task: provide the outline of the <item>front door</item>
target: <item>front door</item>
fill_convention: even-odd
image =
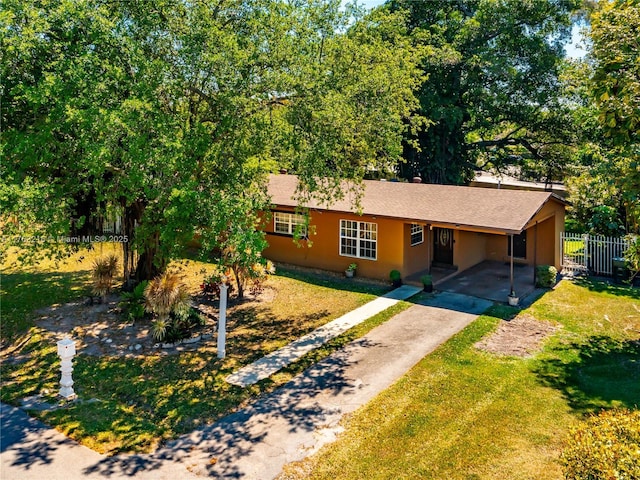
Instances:
[[[453,230],[444,228],[436,228],[433,229],[434,241],[434,255],[433,259],[434,263],[449,265],[453,265]]]

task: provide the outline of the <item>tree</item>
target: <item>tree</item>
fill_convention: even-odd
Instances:
[[[598,119],[604,132],[609,150],[609,155],[617,165],[617,174],[612,177],[622,196],[628,232],[638,233],[640,229],[640,39],[640,0],[618,0],[611,2],[601,2],[592,16],[591,23],[592,60],[594,64],[594,71],[592,79],[592,93],[599,111]]]
[[[428,49],[422,65],[427,77],[419,91],[421,113],[434,123],[414,137],[418,147],[407,145],[405,155],[406,163],[399,166],[402,176],[409,177],[419,174],[428,181],[438,183],[464,183],[469,179],[477,163],[499,167],[528,160],[549,165],[543,169],[547,177],[555,177],[565,154],[557,146],[571,142],[570,113],[558,98],[559,85],[558,77],[564,54],[563,43],[568,36],[572,11],[578,7],[580,1],[462,0],[457,1],[441,0],[418,2],[407,0],[390,0],[388,9],[409,11],[408,27],[413,40]]]
[[[343,10],[339,1],[230,0],[202,1],[112,2],[101,0],[23,2],[5,0],[0,18],[2,31],[0,71],[3,81],[0,203],[4,233],[9,239],[36,238],[49,248],[61,250],[60,236],[91,233],[109,208],[122,215],[127,242],[123,243],[125,278],[151,279],[164,270],[169,259],[181,253],[187,241],[200,238],[202,256],[253,242],[249,250],[258,254],[265,239],[256,232],[260,212],[270,205],[265,192],[266,173],[283,165],[301,175],[301,200],[317,194],[326,199],[345,194],[339,188],[341,178],[351,180],[355,190],[365,168],[385,168],[399,160],[403,133],[409,127],[416,101],[412,91],[420,76],[416,66],[418,54],[407,39],[402,15],[379,12],[367,17],[355,6]]]

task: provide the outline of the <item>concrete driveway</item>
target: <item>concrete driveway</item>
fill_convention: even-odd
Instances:
[[[426,355],[474,320],[493,303],[488,301],[453,293],[441,293],[411,307],[312,367],[272,394],[211,426],[198,430],[167,445],[168,451],[185,453],[185,462],[194,466],[190,471],[215,478],[237,478],[257,480],[271,479],[278,475],[285,464],[305,458],[336,437],[343,430],[339,423],[342,417],[364,405],[402,376]]]
[[[0,477],[4,480],[58,479],[69,480],[89,478],[185,479],[203,476],[228,479],[271,479],[278,475],[286,463],[303,459],[334,439],[342,429],[339,423],[343,416],[358,409],[392,384],[425,356],[477,318],[492,302],[459,294],[443,292],[416,304],[310,368],[276,391],[212,425],[204,427],[170,442],[164,447],[150,455],[121,455],[106,457],[78,445],[55,431],[29,418],[22,411],[2,405],[2,448],[0,454]]]

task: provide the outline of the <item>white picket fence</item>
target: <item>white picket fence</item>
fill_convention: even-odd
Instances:
[[[612,259],[618,257],[622,257],[625,251],[628,247],[628,241],[624,238],[609,237],[594,235],[561,232],[562,263],[563,271],[570,273],[587,273],[595,275],[609,276],[613,275]]]

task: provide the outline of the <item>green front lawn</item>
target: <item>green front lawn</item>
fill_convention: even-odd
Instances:
[[[495,307],[432,354],[426,357],[404,377],[347,421],[345,432],[337,442],[326,447],[317,455],[299,464],[289,466],[283,478],[342,479],[537,479],[563,479],[559,457],[569,426],[582,418],[585,413],[616,406],[640,407],[640,296],[638,291],[597,282],[563,283],[554,291],[549,292],[525,312],[538,318],[562,325],[539,354],[532,358],[499,357],[476,349],[474,343],[494,331],[501,318],[509,318],[514,312],[507,307]]]
[[[153,355],[137,358],[106,357],[98,358],[79,353],[74,362],[74,388],[81,401],[51,412],[34,413],[73,438],[100,452],[149,451],[162,441],[190,431],[203,424],[213,422],[253,397],[281,385],[305,367],[408,305],[403,303],[378,316],[309,355],[294,365],[255,386],[243,389],[226,384],[224,378],[241,366],[252,362],[296,338],[361,305],[387,290],[384,285],[349,280],[334,276],[283,270],[268,280],[267,286],[275,295],[271,302],[247,302],[231,311],[228,319],[227,358],[219,360],[214,346],[170,356]],[[93,256],[85,253],[62,265],[42,265],[31,269],[5,268],[2,278],[2,316],[5,359],[1,373],[1,400],[16,405],[24,398],[40,394],[46,400],[57,402],[59,364],[54,343],[35,326],[33,309],[68,301],[89,291],[89,270]],[[192,286],[197,286],[202,278],[201,270],[212,266],[192,261],[182,261],[181,268]],[[21,358],[21,362],[13,364],[11,358]]]

